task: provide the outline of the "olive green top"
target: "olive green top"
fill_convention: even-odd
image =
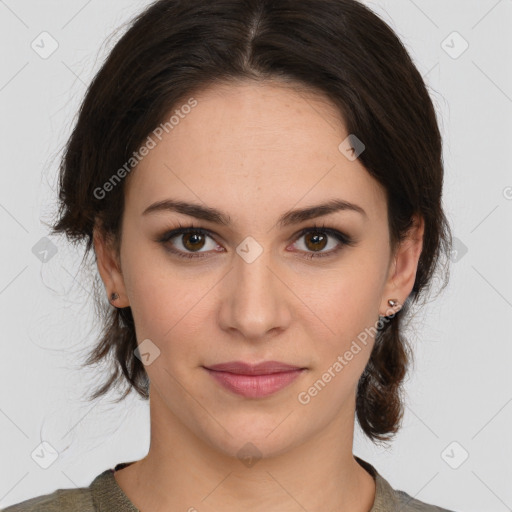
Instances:
[[[114,471],[122,469],[135,461],[117,464],[114,469],[108,469],[96,476],[89,486],[75,489],[58,489],[52,493],[33,498],[5,508],[1,512],[139,512],[120,487],[114,477]],[[389,483],[381,476],[371,464],[355,456],[358,463],[372,475],[376,483],[376,491],[374,503],[369,512],[455,512],[426,503],[413,498],[403,491],[393,489]]]

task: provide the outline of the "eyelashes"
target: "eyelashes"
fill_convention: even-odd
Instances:
[[[188,259],[199,259],[211,256],[211,251],[218,252],[224,252],[217,250],[218,245],[215,241],[212,233],[206,229],[192,225],[182,226],[179,228],[164,232],[164,234],[157,238],[157,242],[163,244],[166,250],[177,257]],[[299,256],[307,259],[326,258],[335,256],[346,246],[354,246],[356,242],[353,238],[338,230],[330,227],[314,225],[310,227],[305,228],[293,237],[293,245],[307,235],[312,235],[314,240],[327,241],[326,245],[329,245],[329,239],[333,239],[337,243],[334,249],[327,251],[309,251],[307,245],[305,250],[296,250],[292,252],[303,253]],[[205,251],[188,251],[183,243],[183,238],[188,235],[195,236],[199,235],[200,241],[205,240],[204,245],[198,249],[203,249],[208,244],[207,239],[212,239],[211,250]],[[173,239],[178,239],[185,250],[177,249],[173,243],[171,243]]]

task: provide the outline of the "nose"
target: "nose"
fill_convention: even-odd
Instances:
[[[219,312],[219,320],[221,328],[236,335],[240,338],[255,341],[265,341],[287,329],[291,321],[290,300],[293,295],[286,285],[286,281],[283,271],[272,265],[271,256],[268,251],[264,251],[255,261],[248,262],[238,255],[235,256],[232,269],[225,278],[221,290],[221,304]]]

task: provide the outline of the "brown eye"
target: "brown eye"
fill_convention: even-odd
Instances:
[[[219,247],[208,231],[200,228],[191,227],[184,227],[170,231],[159,237],[158,241],[163,244],[168,251],[178,256],[188,258],[195,258],[206,257],[208,252],[218,252]]]
[[[305,244],[307,248],[313,251],[320,251],[324,249],[327,244],[328,237],[321,232],[311,231],[305,235]]]
[[[349,236],[335,229],[321,226],[315,226],[311,228],[306,228],[300,232],[294,244],[305,257],[310,259],[314,258],[335,256],[344,246],[354,246],[356,241]]]
[[[222,247],[217,244],[209,231],[202,228],[188,226],[170,231],[161,236],[156,240],[165,246],[166,250],[177,256],[191,259],[195,258],[208,257],[215,253],[223,252]],[[349,236],[335,229],[315,226],[302,230],[294,244],[303,257],[309,258],[328,257],[334,256],[345,246],[354,246],[357,242]]]
[[[187,233],[182,235],[182,244],[187,250],[194,251],[202,249],[205,244],[205,236],[200,233]]]

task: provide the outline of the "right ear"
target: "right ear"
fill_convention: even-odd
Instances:
[[[93,231],[93,241],[96,257],[98,269],[106,290],[109,301],[116,307],[121,308],[128,307],[130,304],[126,293],[126,289],[117,252],[114,247],[111,237],[107,236],[96,222]],[[110,301],[110,295],[115,292],[120,296],[116,301]]]

